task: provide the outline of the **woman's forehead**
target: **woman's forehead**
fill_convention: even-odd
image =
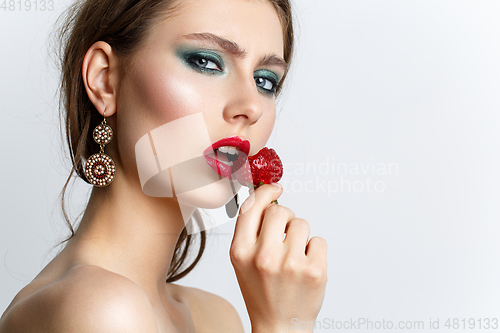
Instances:
[[[270,1],[266,0],[188,0],[180,2],[172,16],[164,20],[154,29],[152,38],[155,42],[159,39],[172,42],[177,42],[185,36],[195,33],[210,33],[234,42],[247,51],[270,53],[283,57],[283,31],[280,19],[276,10]]]

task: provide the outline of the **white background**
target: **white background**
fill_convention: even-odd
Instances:
[[[500,179],[500,3],[496,0],[413,0],[341,0],[295,0],[297,47],[293,70],[279,104],[280,112],[274,132],[268,144],[279,152],[286,166],[282,183],[286,189],[279,202],[310,222],[311,236],[320,235],[328,241],[328,283],[323,307],[318,317],[321,321],[367,319],[373,321],[423,321],[428,332],[430,319],[439,320],[441,331],[450,331],[444,325],[447,318],[487,318],[500,317],[500,196],[499,191]],[[70,170],[59,130],[55,92],[58,74],[50,56],[55,55],[47,43],[48,32],[67,2],[57,1],[53,12],[0,11],[0,134],[2,145],[0,175],[0,313],[4,310],[18,291],[30,281],[57,252],[49,250],[65,236],[66,228],[60,214],[58,195]],[[210,234],[206,253],[194,271],[176,283],[197,287],[221,295],[237,308],[249,333],[249,320],[228,255],[234,223],[227,223]],[[76,217],[85,206],[89,186],[78,180],[71,203],[72,218]],[[316,332],[332,331],[318,325]],[[357,331],[372,331],[359,326]]]

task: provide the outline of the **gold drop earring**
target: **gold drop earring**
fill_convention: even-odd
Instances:
[[[88,181],[95,186],[100,187],[108,186],[113,181],[116,169],[115,168],[115,164],[112,158],[108,155],[104,153],[104,147],[112,140],[113,134],[112,128],[107,123],[104,110],[103,114],[104,120],[94,129],[93,134],[94,141],[100,145],[100,152],[92,155],[87,160],[85,168],[85,175]]]

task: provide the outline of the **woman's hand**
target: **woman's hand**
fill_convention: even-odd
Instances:
[[[315,321],[323,302],[327,278],[326,242],[323,238],[315,236],[309,240],[309,222],[296,217],[289,208],[271,202],[282,194],[282,188],[268,184],[258,187],[242,205],[236,225],[230,251],[230,258],[235,271],[251,322],[253,333],[262,332],[270,333],[281,332],[312,332],[312,329],[298,329],[299,322]]]

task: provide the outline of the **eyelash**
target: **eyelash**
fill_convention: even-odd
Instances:
[[[277,78],[275,78],[275,74],[271,72],[270,71],[268,76],[254,76],[254,78],[256,81],[257,84],[257,79],[263,79],[268,81],[272,84],[272,88],[270,89],[268,89],[257,86],[259,90],[260,89],[265,93],[271,95],[276,95],[279,87]]]
[[[221,64],[220,60],[216,59],[215,58],[208,55],[200,54],[192,54],[187,56],[187,61],[190,66],[197,70],[204,72],[208,72],[213,73],[222,72],[224,71],[220,68],[224,66]],[[202,59],[206,60],[215,64],[219,69],[207,68],[200,66],[194,62],[197,60],[199,60]]]
[[[224,67],[220,60],[207,54],[198,54],[189,54],[186,58],[187,63],[194,69],[205,73],[212,74],[216,74],[225,71],[222,69]],[[254,79],[263,79],[269,81],[272,85],[271,89],[264,88],[259,86],[256,87],[264,93],[270,95],[276,95],[279,88],[278,80],[272,76],[275,75],[270,75],[268,76],[255,76]],[[203,59],[216,65],[220,69],[207,68],[196,64],[196,60],[201,60],[199,59]]]

